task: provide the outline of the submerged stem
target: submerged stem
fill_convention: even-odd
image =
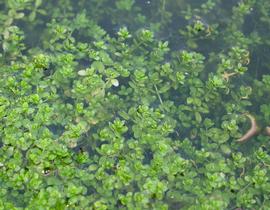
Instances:
[[[257,124],[255,117],[251,116],[253,115],[247,114],[243,114],[247,117],[248,117],[251,123],[251,127],[250,128],[241,138],[236,141],[241,143],[244,142],[248,140],[257,134],[259,130]]]
[[[156,85],[154,83],[155,91],[158,97],[161,104],[163,104],[163,102],[159,93]]]

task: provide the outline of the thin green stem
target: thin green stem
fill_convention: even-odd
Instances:
[[[158,97],[161,104],[163,104],[162,98],[161,97],[159,93],[156,85],[154,84],[155,91]]]

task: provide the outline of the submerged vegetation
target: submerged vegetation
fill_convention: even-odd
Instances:
[[[0,209],[91,209],[95,210],[128,209],[203,209],[270,209],[270,93],[270,16],[270,2],[266,0],[241,0],[237,1],[217,0],[81,0],[77,1],[67,0],[10,0],[0,2],[0,72]],[[257,127],[266,128],[264,132],[258,132]]]

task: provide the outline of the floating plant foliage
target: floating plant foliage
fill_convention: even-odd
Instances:
[[[91,209],[95,210],[128,209],[214,209],[270,209],[270,203],[270,93],[270,38],[270,2],[266,0],[227,1],[223,0],[148,0],[87,0],[74,1],[70,0],[10,0],[0,2],[0,72],[0,209]]]

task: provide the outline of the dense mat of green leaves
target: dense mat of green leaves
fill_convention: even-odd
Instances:
[[[243,209],[270,209],[270,203],[270,141],[270,137],[260,134],[243,144],[236,142],[249,127],[249,121],[242,113],[252,113],[262,128],[270,124],[270,35],[270,2],[266,0],[229,1],[225,0],[155,0],[150,1],[136,0],[56,0],[8,0],[0,2],[0,121],[0,209],[91,209],[102,210],[109,209],[188,209],[192,210]]]

